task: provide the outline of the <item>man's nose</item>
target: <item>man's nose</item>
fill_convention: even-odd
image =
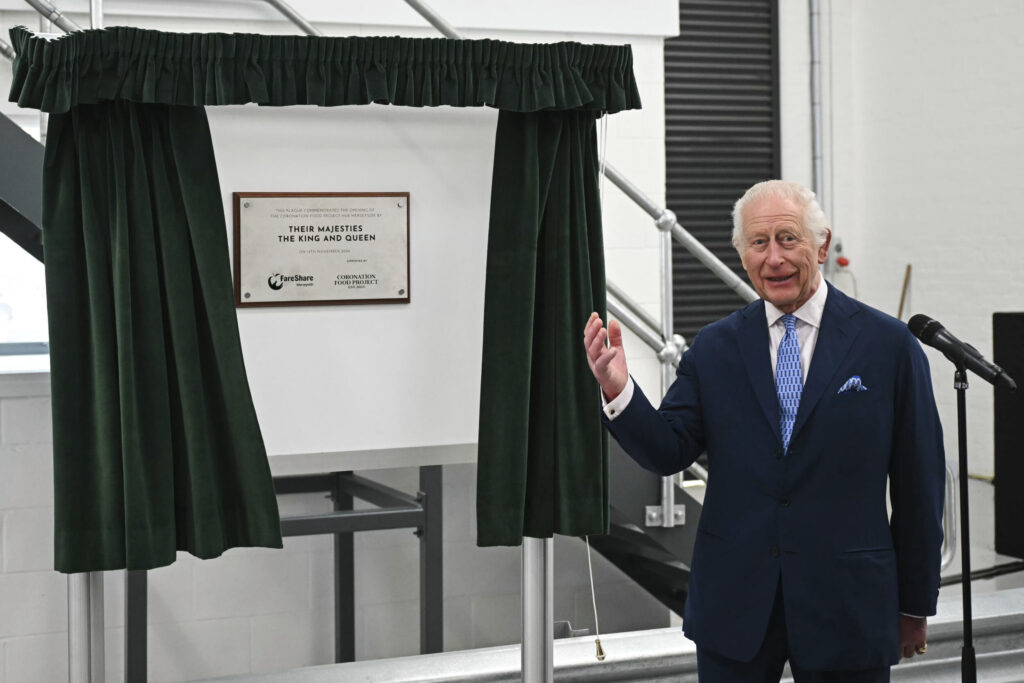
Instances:
[[[767,258],[769,266],[782,266],[785,262],[782,247],[776,242],[772,240],[769,245]]]

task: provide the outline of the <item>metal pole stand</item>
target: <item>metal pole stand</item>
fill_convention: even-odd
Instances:
[[[68,637],[69,655],[69,683],[101,683],[105,678],[103,572],[88,572],[68,575],[68,605],[69,627]]]
[[[964,640],[961,667],[963,683],[975,683],[977,679],[975,652],[973,642],[971,592],[968,481],[966,418],[965,396],[968,385],[964,360],[960,358],[957,362],[954,384],[957,394],[960,490],[962,579]]]
[[[526,683],[553,683],[553,658],[554,625],[553,614],[553,540],[549,538],[538,538],[524,537],[522,549],[522,680]]]

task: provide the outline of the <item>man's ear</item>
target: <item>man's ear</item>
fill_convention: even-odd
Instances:
[[[826,237],[824,242],[818,250],[818,264],[824,264],[828,257],[828,252],[831,240],[832,234],[830,229],[826,228]]]

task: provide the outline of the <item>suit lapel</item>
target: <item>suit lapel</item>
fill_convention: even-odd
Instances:
[[[738,339],[741,355],[756,397],[777,439],[781,445],[780,413],[769,352],[769,338],[763,300],[744,309]]]
[[[791,438],[791,444],[796,438],[820,399],[825,389],[829,385],[850,348],[860,329],[853,317],[858,310],[851,300],[829,284],[829,291],[807,379],[804,386]]]

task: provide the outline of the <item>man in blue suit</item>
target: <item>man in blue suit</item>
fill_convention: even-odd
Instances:
[[[925,354],[904,324],[847,296],[824,281],[817,267],[826,260],[831,234],[812,192],[792,182],[769,181],[753,186],[735,205],[733,241],[760,300],[702,329],[681,359],[676,378],[657,411],[628,375],[618,322],[605,326],[595,313],[587,323],[584,340],[591,368],[603,391],[606,426],[626,451],[644,467],[664,475],[679,472],[707,451],[709,476],[692,563],[683,630],[697,645],[699,678],[703,681],[778,681],[787,659],[797,681],[889,681],[889,666],[926,649],[926,617],[935,613],[939,582],[944,473],[942,437]],[[893,513],[889,516],[885,500],[887,478]]]

